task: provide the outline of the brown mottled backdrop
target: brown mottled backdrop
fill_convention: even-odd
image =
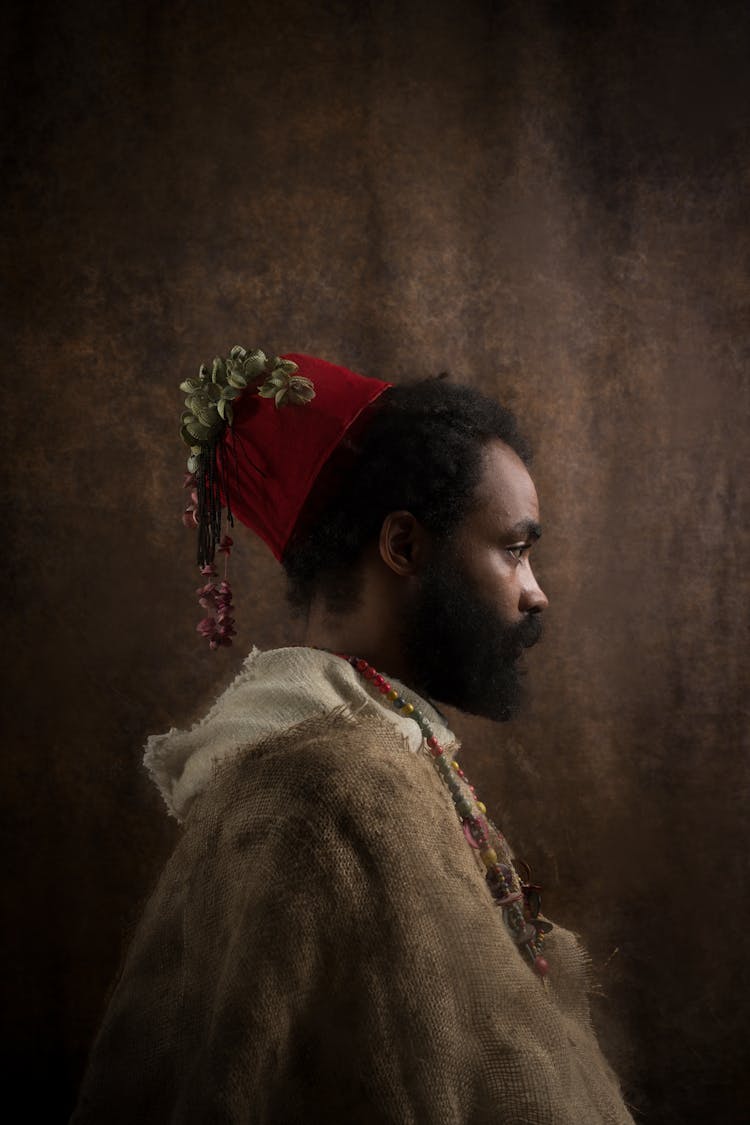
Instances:
[[[131,2],[26,0],[4,8],[4,217],[8,226],[2,407],[6,608],[4,632],[7,795],[4,1058],[31,1117],[65,1120],[125,937],[177,834],[139,765],[145,735],[190,721],[235,672],[252,641],[265,648],[300,639],[284,608],[282,575],[262,544],[242,535],[234,569],[241,634],[235,650],[209,655],[196,638],[192,541],[180,524],[183,452],[176,435],[179,381],[234,342],[308,351],[396,381],[445,368],[513,404],[533,439],[546,533],[537,558],[550,601],[546,640],[532,655],[533,698],[527,715],[507,727],[456,717],[468,770],[547,889],[549,913],[582,932],[602,973],[605,1040],[644,1122],[744,1121],[748,1100],[747,798],[748,392],[750,15],[746,4],[493,2]]]

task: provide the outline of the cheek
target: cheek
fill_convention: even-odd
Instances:
[[[475,554],[469,565],[471,576],[492,603],[503,606],[511,606],[518,598],[518,587],[519,581],[518,568],[512,559],[504,551],[492,550]]]

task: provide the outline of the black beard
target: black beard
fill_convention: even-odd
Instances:
[[[522,652],[540,639],[542,627],[539,613],[530,613],[518,624],[508,625],[468,575],[452,550],[444,546],[430,562],[423,573],[419,591],[403,622],[402,641],[412,685],[421,693],[464,711],[499,721],[507,721],[517,713],[523,700],[522,672],[516,663]]]

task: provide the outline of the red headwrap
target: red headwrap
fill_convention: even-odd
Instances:
[[[304,404],[277,406],[274,399],[261,397],[249,387],[234,403],[232,426],[227,428],[217,453],[233,516],[257,533],[267,544],[277,559],[281,559],[307,499],[323,467],[362,411],[393,384],[373,378],[366,378],[346,368],[305,354],[288,353],[280,358],[293,361],[298,366],[298,374],[312,382],[316,396]]]

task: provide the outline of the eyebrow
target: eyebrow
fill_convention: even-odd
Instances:
[[[541,537],[542,531],[541,526],[538,522],[531,520],[522,520],[509,529],[508,534],[514,537],[522,538],[536,541]]]

